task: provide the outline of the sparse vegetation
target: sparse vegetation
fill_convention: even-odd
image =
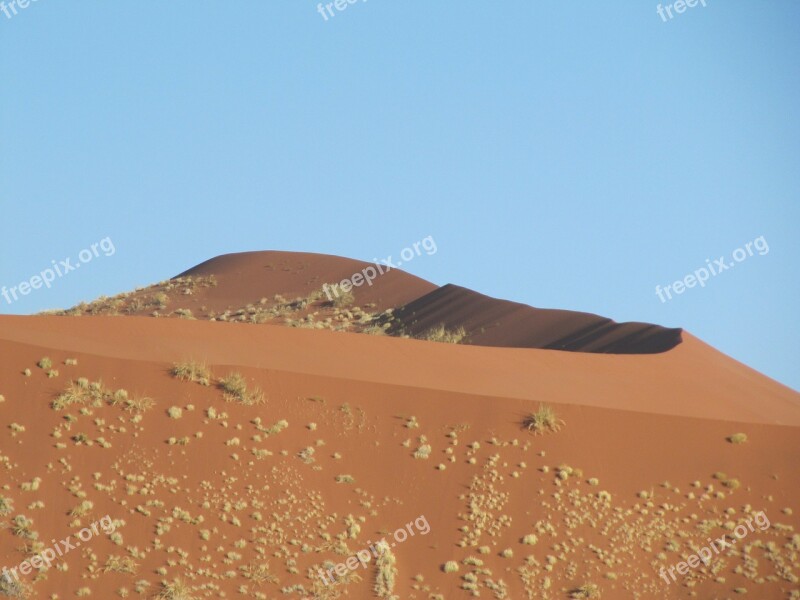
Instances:
[[[176,579],[171,582],[162,582],[156,598],[158,600],[197,600],[197,596],[194,595],[194,589],[180,579]]]
[[[135,574],[138,569],[138,565],[132,557],[128,556],[121,556],[111,555],[106,561],[104,568],[104,572],[112,572],[130,574]]]
[[[26,599],[30,597],[31,590],[29,586],[19,581],[13,580],[9,577],[8,579],[4,576],[0,576],[0,596],[18,599]]]
[[[416,337],[423,340],[428,341],[444,343],[458,344],[465,340],[467,336],[466,330],[461,326],[449,331],[442,323],[424,332]]]
[[[223,391],[226,400],[239,402],[246,405],[255,405],[263,403],[263,392],[258,388],[248,389],[247,383],[244,377],[238,372],[233,372],[220,380],[219,385]]]
[[[127,411],[139,414],[151,409],[155,406],[155,401],[149,397],[144,397],[136,396],[132,398],[128,398],[124,401],[124,405]]]
[[[748,436],[744,433],[735,433],[727,438],[728,441],[733,444],[741,444],[747,442]]]
[[[554,433],[559,431],[565,422],[558,418],[554,410],[550,407],[546,405],[540,405],[539,409],[534,413],[530,413],[523,421],[523,427],[529,431],[537,435],[548,433]]]
[[[186,381],[194,382],[204,386],[209,386],[213,375],[206,365],[192,361],[188,361],[175,364],[171,372],[176,378]]]
[[[459,566],[457,562],[452,560],[445,563],[442,568],[443,572],[448,573],[454,573],[459,571]]]
[[[398,571],[396,567],[396,559],[390,548],[385,544],[381,546],[376,563],[377,572],[374,590],[376,594],[379,598],[395,599],[398,597],[393,595],[396,576]]]
[[[570,598],[575,599],[597,599],[601,597],[600,588],[595,584],[591,583],[587,583],[575,589],[570,592]]]

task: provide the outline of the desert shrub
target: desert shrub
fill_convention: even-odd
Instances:
[[[180,579],[176,579],[172,582],[162,582],[156,598],[158,600],[195,600],[198,598],[194,594],[194,589]]]
[[[263,392],[258,388],[248,389],[247,382],[241,374],[237,372],[233,372],[220,380],[219,384],[224,393],[226,401],[236,401],[246,405],[255,405],[263,403]]]
[[[130,574],[135,574],[139,568],[137,564],[130,556],[123,556],[111,555],[107,560],[104,567],[104,572],[112,572]]]
[[[30,597],[31,591],[30,587],[26,584],[19,581],[13,580],[9,577],[4,576],[0,576],[0,597],[4,597],[20,599],[26,599]]]
[[[210,370],[204,364],[191,361],[176,363],[171,371],[172,375],[181,380],[195,382],[205,386],[209,386],[212,376]]]
[[[727,439],[730,443],[737,444],[741,444],[746,442],[748,438],[745,433],[737,433],[728,437]]]
[[[523,425],[527,430],[539,435],[547,433],[559,431],[564,423],[557,416],[552,408],[546,405],[540,405],[539,409],[534,413],[530,413],[523,421]]]
[[[152,398],[136,396],[126,399],[124,402],[125,409],[130,412],[141,413],[154,407],[156,402]]]
[[[443,572],[448,573],[454,573],[459,571],[459,564],[455,561],[449,561],[444,564],[442,568]]]
[[[570,598],[575,599],[597,599],[601,597],[600,588],[595,584],[589,583],[581,586],[575,589],[570,592]]]
[[[376,563],[377,572],[374,590],[378,598],[396,598],[393,594],[397,572],[396,563],[396,559],[388,545],[382,545]]]
[[[457,344],[462,342],[467,336],[466,330],[462,326],[452,330],[445,329],[445,325],[441,324],[424,332],[416,337],[419,339],[436,342]]]

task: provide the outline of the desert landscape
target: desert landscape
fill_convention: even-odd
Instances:
[[[438,286],[396,268],[371,276],[372,263],[319,254],[269,251],[222,255],[149,287],[32,316],[0,315],[1,515],[2,596],[14,598],[149,598],[187,600],[204,598],[457,600],[462,599],[800,599],[800,478],[800,394],[725,355],[684,330],[643,323],[619,323],[588,313],[540,309],[496,299],[456,285]]]

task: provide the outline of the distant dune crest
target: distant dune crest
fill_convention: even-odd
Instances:
[[[273,251],[263,251],[222,255],[204,262],[167,281],[111,298],[103,298],[60,312],[67,315],[132,315],[278,324],[296,327],[415,338],[432,341],[481,346],[549,349],[574,352],[617,354],[650,354],[666,352],[682,342],[682,329],[635,322],[620,323],[594,314],[566,310],[542,309],[495,298],[452,284],[441,287],[397,269],[341,257],[317,254]],[[373,277],[361,276],[368,271]]]

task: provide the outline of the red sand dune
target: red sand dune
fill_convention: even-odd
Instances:
[[[305,296],[327,283],[338,283],[374,264],[342,257],[317,254],[274,251],[261,251],[222,255],[204,262],[177,276],[215,276],[220,284],[198,296],[197,301],[217,310],[239,306],[278,294],[288,297]],[[378,311],[400,306],[435,289],[435,285],[401,270],[393,269],[375,278],[372,285],[363,284],[353,290],[360,304],[376,303]]]
[[[612,598],[789,598],[798,588],[800,541],[798,527],[800,395],[684,333],[682,343],[659,353],[567,352],[549,349],[452,344],[279,325],[144,317],[0,316],[0,483],[0,518],[10,526],[0,533],[2,565],[12,567],[46,547],[108,514],[115,522],[115,535],[102,534],[24,578],[33,598],[238,598],[399,598],[407,600]],[[197,301],[195,314],[239,308],[270,295],[302,296],[364,264],[288,253],[256,253],[218,258],[193,270],[192,276],[216,275],[218,285],[193,287],[185,298],[170,297],[168,306]],[[436,287],[398,271],[371,287],[356,290],[357,303],[398,306],[429,295]],[[563,339],[577,313],[549,314],[546,320],[517,308],[504,313],[509,321],[529,319],[528,342]],[[659,575],[723,535],[732,546],[667,584]],[[349,570],[343,563],[382,536],[393,542],[390,559]],[[469,323],[501,305],[455,289],[440,288],[467,301],[455,312]],[[181,380],[171,374],[172,365],[190,360],[206,362],[211,386]],[[544,403],[554,409],[557,420],[537,436],[521,424]],[[226,396],[220,384],[232,372],[242,373],[249,394]],[[340,563],[349,580],[334,586],[322,585],[318,573]],[[626,335],[613,329],[582,349],[614,348]],[[760,510],[770,519],[766,528],[752,526]],[[178,577],[187,592],[168,591]],[[747,434],[744,444],[728,441],[736,433]],[[423,515],[429,531],[412,527]],[[408,524],[405,541],[392,535]]]
[[[469,343],[474,345],[549,349],[586,352],[626,354],[644,354],[662,352],[670,349],[681,343],[681,330],[644,323],[616,323],[610,319],[587,313],[563,310],[539,309],[513,302],[495,299],[449,283],[395,310],[395,316],[406,331],[415,336],[442,323],[449,329],[464,327],[468,334]]]

